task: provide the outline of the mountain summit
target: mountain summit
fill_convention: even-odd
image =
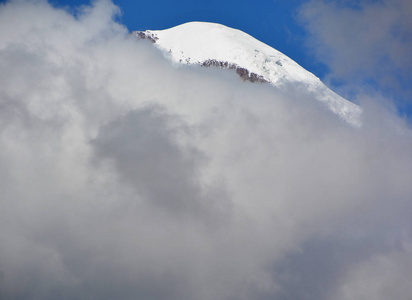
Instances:
[[[165,30],[157,30],[135,31],[131,34],[138,38],[150,40],[170,58],[174,63],[191,64],[198,64],[204,66],[215,66],[233,69],[245,80],[256,82],[267,82],[276,87],[281,88],[291,84],[303,84],[313,96],[324,104],[331,110],[351,125],[360,126],[360,120],[361,108],[336,94],[325,85],[314,75],[306,70],[284,54],[239,30],[233,29],[220,24],[201,22],[190,22]]]

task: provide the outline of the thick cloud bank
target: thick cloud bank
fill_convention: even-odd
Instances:
[[[171,65],[149,42],[129,39],[127,29],[111,20],[117,9],[109,1],[99,1],[73,16],[42,1],[11,1],[0,8],[0,299],[317,299],[376,299],[411,299],[412,220],[412,136],[401,120],[366,100],[362,128],[350,127],[308,96],[302,87],[296,86],[282,92],[268,85],[243,82],[233,71]]]

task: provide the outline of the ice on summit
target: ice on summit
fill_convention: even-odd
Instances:
[[[136,31],[132,33],[139,38],[147,39],[151,41],[171,58],[174,63],[193,64],[199,64],[205,66],[213,65],[235,69],[242,78],[251,81],[267,82],[276,87],[281,88],[291,83],[301,83],[305,85],[310,93],[345,121],[352,125],[357,126],[361,125],[360,116],[362,111],[360,107],[336,94],[325,85],[313,74],[309,72],[285,55],[273,48],[261,42],[249,35],[239,30],[233,29],[220,24],[203,22],[190,22],[169,29],[159,30]]]

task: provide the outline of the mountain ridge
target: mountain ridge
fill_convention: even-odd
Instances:
[[[164,30],[156,30],[134,31],[132,35],[139,39],[145,39],[150,41],[166,55],[175,64],[196,64],[206,67],[216,67],[234,69],[243,80],[268,83],[275,87],[282,88],[291,83],[299,83],[305,85],[308,91],[343,120],[354,126],[360,126],[362,109],[358,106],[335,93],[322,83],[318,77],[306,70],[294,61],[282,53],[247,34],[239,30],[215,23],[199,22],[189,22]]]

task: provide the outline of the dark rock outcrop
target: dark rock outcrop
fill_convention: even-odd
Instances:
[[[208,67],[216,67],[232,69],[236,70],[236,72],[244,81],[257,82],[268,83],[268,81],[263,78],[264,77],[255,73],[251,72],[245,68],[239,66],[233,63],[226,62],[222,61],[218,61],[214,59],[210,59],[201,63],[201,66]]]
[[[255,73],[251,72],[245,68],[241,67],[236,64],[225,61],[219,61],[215,59],[209,59],[200,63],[201,66],[206,67],[216,67],[230,69],[235,70],[238,75],[245,81],[255,82],[268,83],[268,81],[264,79],[264,77]],[[139,39],[143,39],[151,41],[152,43],[156,43],[159,38],[154,34],[149,31],[136,31],[132,34]],[[186,58],[186,63],[191,65],[190,58]],[[171,50],[168,51],[171,53]],[[179,61],[182,63],[182,60]]]
[[[149,40],[153,43],[157,43],[156,42],[158,39],[159,38],[155,35],[149,32],[143,31],[135,31],[134,33],[137,38],[140,39],[145,39]]]

